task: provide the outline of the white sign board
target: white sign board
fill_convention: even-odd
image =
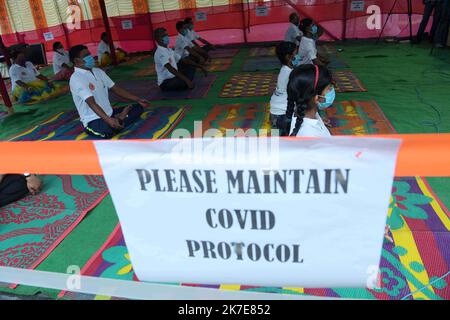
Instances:
[[[401,140],[341,138],[336,137],[317,140],[239,138],[235,139],[176,139],[151,142],[95,142],[101,165],[119,217],[133,266],[138,278],[143,281],[209,284],[236,284],[262,286],[329,287],[364,287],[375,284],[380,258],[398,148]],[[256,161],[269,143],[272,149],[265,156],[275,155],[278,166],[268,169],[265,161]],[[279,149],[278,153],[273,151],[273,146]]]
[[[268,16],[269,14],[269,8],[265,6],[256,6],[255,13],[257,17]]]
[[[122,20],[122,29],[125,30],[129,30],[133,29],[133,24],[132,20]]]
[[[196,19],[196,21],[206,21],[207,19],[207,13],[205,12],[197,12],[195,13]]]
[[[45,41],[52,41],[54,40],[54,36],[52,32],[47,32],[43,34]]]
[[[363,12],[364,10],[365,5],[365,1],[352,1],[351,4],[351,11],[354,12]]]

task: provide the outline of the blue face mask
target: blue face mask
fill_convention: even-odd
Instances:
[[[170,40],[169,36],[164,36],[162,39],[162,41],[165,46],[168,46],[170,42]]]
[[[320,110],[324,110],[328,108],[333,105],[334,101],[336,97],[336,93],[334,87],[329,91],[327,92],[325,96],[320,96],[321,98],[325,98],[325,102],[319,102],[318,106]]]
[[[317,25],[313,25],[311,28],[311,33],[314,35],[316,35],[318,31],[318,29]]]
[[[292,65],[295,67],[299,66],[301,61],[301,57],[300,54],[297,54],[292,61]]]
[[[84,66],[89,69],[92,69],[95,65],[95,60],[93,56],[91,55],[89,55],[83,58],[83,59],[85,63],[85,65]]]

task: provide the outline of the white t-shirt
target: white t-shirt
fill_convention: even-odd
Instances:
[[[64,51],[64,54],[61,54],[57,52],[54,53],[53,60],[53,66],[54,74],[55,74],[59,73],[62,69],[63,64],[69,65],[71,64],[70,62],[69,53],[66,51]]]
[[[291,42],[297,45],[297,47],[300,43],[297,38],[298,37],[300,36],[303,37],[303,32],[301,32],[298,26],[292,23],[290,23],[289,27],[285,35],[285,41]]]
[[[287,92],[287,88],[289,80],[290,75],[292,70],[289,66],[283,65],[280,71],[278,78],[277,86],[275,91],[271,98],[270,104],[271,106],[270,113],[274,115],[282,115],[286,114],[288,97]]]
[[[19,81],[23,81],[21,82],[27,83],[38,80],[37,77],[40,74],[35,67],[31,62],[27,61],[25,64],[25,68],[17,64],[13,64],[10,69],[9,72],[11,80],[12,87],[12,91],[14,91],[17,86],[16,82]]]
[[[188,30],[187,37],[190,41],[194,41],[199,39],[201,37],[193,30]]]
[[[105,72],[98,68],[93,68],[92,71],[86,70],[79,68],[75,68],[75,71],[70,80],[70,87],[74,102],[80,116],[80,120],[86,128],[88,123],[100,118],[89,106],[85,101],[90,97],[94,97],[96,102],[104,111],[108,116],[112,116],[113,110],[109,98],[109,91],[115,84]]]
[[[170,48],[168,48],[157,45],[157,49],[154,56],[155,62],[155,66],[157,74],[158,85],[161,85],[165,80],[170,79],[176,77],[165,67],[168,62],[174,69],[178,70],[177,64],[180,59],[176,52]]]
[[[300,44],[299,50],[299,54],[301,59],[300,61],[300,65],[311,64],[313,64],[313,60],[317,58],[317,54],[316,43],[314,39],[305,37],[302,37]]]
[[[188,47],[193,47],[194,45],[190,39],[189,40],[188,36],[184,36],[181,34],[179,34],[176,40],[175,47],[175,51],[181,58],[182,59],[188,56],[189,56],[189,52],[184,48]]]
[[[109,54],[111,53],[109,44],[108,44],[102,40],[101,40],[98,46],[97,54],[100,59],[102,57],[104,53],[108,53]]]
[[[330,137],[331,135],[330,131],[328,130],[319,114],[320,113],[316,113],[316,119],[304,118],[301,127],[296,136],[299,137]],[[290,133],[291,135],[295,127],[297,118],[293,116]]]

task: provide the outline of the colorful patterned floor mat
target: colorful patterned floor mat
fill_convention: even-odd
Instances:
[[[267,96],[272,95],[275,89],[277,81],[278,75],[275,73],[240,73],[232,76],[230,80],[227,82],[219,95],[220,97],[229,98],[246,97],[263,96]]]
[[[122,88],[140,97],[150,101],[161,100],[197,99],[206,97],[209,91],[216,80],[217,76],[213,74],[209,74],[207,77],[200,75],[196,76],[193,82],[195,86],[192,90],[167,91],[163,92],[157,84],[156,80],[152,79],[141,79],[123,81],[116,83]],[[111,92],[110,95],[110,100],[112,103],[123,102],[127,102],[127,101]]]
[[[154,139],[166,137],[184,117],[190,109],[190,106],[180,107],[172,107],[153,107],[146,109],[140,120],[112,139]],[[27,131],[11,139],[11,141],[36,141],[59,140],[87,140],[91,138],[84,132],[77,111],[62,112]]]
[[[337,102],[330,108],[326,109],[326,117],[330,120],[332,125],[331,132],[334,135],[356,135],[379,134],[391,134],[396,132],[375,101],[340,101],[342,102]]]
[[[264,129],[268,130],[271,128],[269,119],[270,113],[270,105],[267,103],[252,103],[248,104],[240,104],[218,105],[213,107],[203,121],[203,130],[216,129],[220,130],[222,134],[225,134],[227,129],[232,130],[237,128],[246,130],[251,129],[257,129],[255,130]]]
[[[367,90],[361,82],[353,73],[351,70],[335,70],[332,72],[336,90],[338,93],[353,92],[366,92]]]
[[[215,58],[231,58],[235,56],[240,50],[236,48],[233,49],[229,48],[224,48],[220,49],[217,49],[209,52],[209,56],[214,59]]]
[[[249,51],[249,57],[267,57],[276,56],[276,47],[258,47],[256,48],[251,48]]]
[[[0,208],[0,266],[4,266],[28,269],[33,269],[43,261],[66,236],[73,230],[89,211],[95,207],[108,193],[104,178],[96,176],[42,176],[44,190],[36,196],[30,196],[7,206]]]
[[[252,72],[263,71],[278,70],[281,68],[281,64],[278,58],[276,57],[253,57],[255,58],[250,58],[245,61],[242,67],[242,71],[245,72]]]
[[[190,284],[173,284],[176,285],[257,292],[349,298],[354,299],[371,299],[388,300],[411,299],[450,299],[450,276],[440,279],[450,268],[450,220],[448,211],[434,194],[424,178],[397,178],[394,184],[389,211],[388,223],[391,228],[391,233],[394,243],[384,241],[380,267],[381,278],[380,289],[372,290],[360,288],[331,288],[325,289],[281,287],[259,287],[240,285],[226,285],[206,286]],[[133,270],[120,226],[118,226],[104,245],[92,258],[82,270],[83,275],[116,279],[137,281]],[[65,293],[64,298],[71,299],[111,299],[111,297],[96,297],[89,295],[70,293]],[[430,282],[434,283],[426,288]]]

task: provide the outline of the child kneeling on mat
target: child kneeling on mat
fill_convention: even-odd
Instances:
[[[58,92],[60,87],[55,85],[46,77],[40,74],[35,67],[32,62],[26,60],[24,52],[13,52],[12,57],[14,63],[11,67],[9,73],[10,73],[12,88],[12,93],[14,100],[20,103],[32,103],[47,99]]]
[[[157,43],[157,49],[154,56],[158,84],[162,91],[175,91],[189,89],[193,89],[194,85],[193,81],[197,67],[203,70],[207,77],[207,72],[205,68],[192,61],[189,57],[183,58],[170,48],[168,47],[170,40],[166,29],[162,28],[159,28],[154,31],[154,38]]]
[[[308,64],[298,67],[292,71],[287,89],[288,99],[288,105],[286,115],[287,119],[291,119],[290,132],[290,136],[305,137],[330,137],[331,134],[319,114],[319,109],[323,110],[331,106],[335,99],[335,91],[332,82],[332,77],[331,73],[326,67]]]
[[[282,65],[278,78],[276,89],[271,98],[270,103],[270,120],[272,129],[276,129],[280,130],[280,135],[284,136],[289,134],[289,131],[286,132],[286,114],[288,98],[287,93],[287,88],[289,80],[289,77],[294,67],[298,66],[298,60],[296,59],[297,47],[293,42],[281,42],[276,49],[276,53]]]
[[[70,87],[75,104],[86,132],[90,136],[101,139],[109,139],[116,135],[125,128],[129,126],[138,120],[143,112],[143,108],[149,105],[148,101],[140,98],[117,86],[102,69],[95,68],[95,60],[86,46],[78,45],[70,49],[70,58],[75,67],[75,71],[70,80]],[[123,98],[136,103],[131,106],[113,109],[109,99],[109,90]]]

